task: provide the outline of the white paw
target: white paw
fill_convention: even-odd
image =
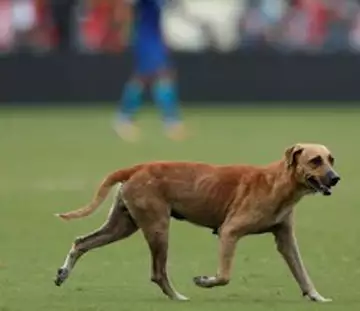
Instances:
[[[313,292],[311,293],[305,295],[305,296],[312,301],[317,302],[331,302],[332,300],[333,299],[327,298],[326,298],[322,296],[318,293],[317,292]]]
[[[193,281],[195,284],[196,285],[203,288],[209,288],[213,287],[216,280],[216,277],[212,276],[198,276],[193,278]]]
[[[174,296],[173,300],[184,301],[188,301],[189,299],[189,298],[179,293],[176,293],[175,298]]]

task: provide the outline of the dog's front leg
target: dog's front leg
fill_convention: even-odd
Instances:
[[[318,293],[309,276],[303,263],[297,243],[293,227],[292,219],[279,226],[274,232],[277,248],[285,260],[302,291],[303,295],[313,301],[320,302],[328,302],[332,300],[325,298]]]
[[[219,257],[219,267],[216,276],[199,276],[194,278],[194,283],[198,286],[204,288],[211,288],[217,286],[222,286],[226,285],[230,282],[230,278],[231,270],[235,252],[236,244],[240,236],[236,230],[234,230],[232,226],[225,226],[220,233],[219,240],[220,244]]]

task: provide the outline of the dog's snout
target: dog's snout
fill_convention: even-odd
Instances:
[[[334,186],[339,182],[341,178],[338,176],[336,176],[332,178],[331,181],[331,185]]]
[[[335,186],[340,180],[341,179],[339,175],[338,175],[334,172],[333,171],[329,171],[327,174],[327,176],[329,183],[330,186]]]

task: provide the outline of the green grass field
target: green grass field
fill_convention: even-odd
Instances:
[[[243,310],[249,311],[276,310],[282,311],[311,310],[360,310],[360,249],[359,158],[360,110],[299,110],[284,109],[268,110],[224,108],[220,109],[194,109],[186,111],[186,118],[193,135],[188,141],[177,143],[169,141],[163,137],[160,124],[153,111],[146,111],[140,118],[144,136],[139,144],[127,144],[120,141],[111,130],[113,112],[110,108],[72,109],[6,109],[0,110],[0,295],[0,311],[98,310],[111,311],[184,310],[188,311]],[[320,305],[309,302],[302,298],[296,284],[274,247],[271,236],[249,237],[239,242],[232,281],[227,287],[207,290],[195,287],[192,282],[192,276],[215,273],[217,264],[217,239],[207,230],[183,223],[172,222],[169,271],[174,284],[180,292],[192,299],[188,302],[170,302],[150,280],[148,247],[139,233],[127,240],[90,253],[82,259],[69,280],[60,289],[54,286],[53,279],[75,237],[93,230],[104,221],[110,204],[104,205],[100,212],[87,219],[66,223],[55,218],[52,213],[77,208],[89,201],[95,188],[105,174],[114,169],[144,161],[159,160],[188,160],[218,163],[234,163],[245,162],[263,164],[280,158],[285,147],[299,141],[322,142],[330,147],[336,157],[337,167],[342,176],[342,181],[331,197],[314,196],[304,199],[297,207],[297,233],[304,260],[312,278],[321,294],[334,299],[332,303]]]

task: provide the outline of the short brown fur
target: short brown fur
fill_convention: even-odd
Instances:
[[[164,293],[172,299],[185,300],[186,298],[177,292],[169,282],[166,269],[168,244],[168,229],[171,216],[185,220],[196,225],[211,228],[219,235],[219,266],[216,274],[210,277],[204,276],[194,278],[195,285],[206,288],[229,284],[236,242],[245,235],[269,232],[273,234],[279,251],[287,263],[303,294],[314,301],[328,301],[317,292],[306,271],[297,246],[294,230],[293,206],[305,195],[321,191],[325,196],[331,194],[331,189],[340,179],[333,168],[334,158],[325,146],[316,144],[297,144],[285,150],[284,158],[267,166],[232,165],[218,166],[201,163],[183,162],[158,162],[137,165],[131,168],[117,171],[107,176],[99,188],[92,202],[82,209],[57,215],[66,220],[84,217],[94,212],[105,199],[114,185],[118,183],[122,184],[107,222],[97,231],[87,236],[76,240],[56,278],[56,284],[60,285],[68,276],[80,256],[91,249],[102,246],[129,236],[140,228],[149,246],[152,256],[152,281],[158,284]]]

